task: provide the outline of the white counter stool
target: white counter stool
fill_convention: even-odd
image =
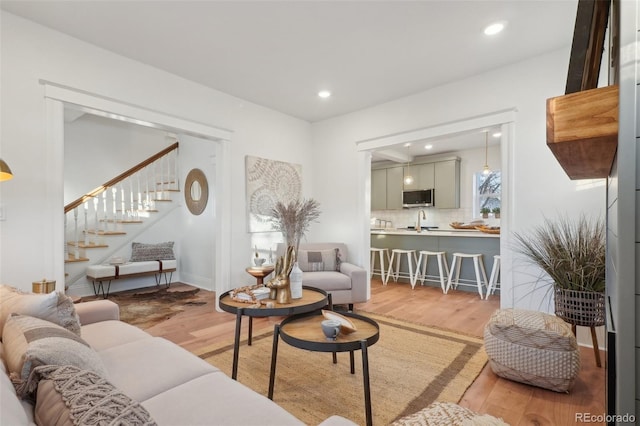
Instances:
[[[494,292],[495,290],[500,288],[500,281],[499,279],[500,275],[501,259],[500,255],[493,255],[494,260],[489,280],[489,284],[487,290],[486,298]]]
[[[449,269],[446,257],[446,252],[442,251],[436,252],[423,250],[419,252],[419,256],[416,268],[416,277],[414,281],[414,287],[418,279],[418,274],[422,285],[424,284],[425,279],[429,278],[432,280],[439,279],[443,293],[446,293],[446,288],[447,278],[449,274]],[[427,275],[426,273],[429,256],[435,256],[438,264],[439,276],[431,275]],[[421,266],[422,268],[420,273]]]
[[[414,273],[413,266],[413,262],[417,263],[416,252],[415,250],[396,249],[392,249],[388,272],[387,275],[387,283],[390,276],[394,276],[394,281],[397,282],[400,277],[409,279],[413,289],[415,285],[416,274]],[[404,253],[407,257],[409,272],[408,274],[400,271],[400,266],[401,258]],[[395,273],[392,268],[392,267],[394,259],[396,260]]]
[[[484,285],[488,285],[488,281],[483,261],[483,254],[455,253],[454,252],[451,266],[446,289],[445,294],[448,292],[452,285],[456,288],[459,284],[459,277],[462,263],[462,259],[467,258],[473,259],[477,289],[481,299],[484,299],[483,290],[482,291],[483,282],[480,275],[481,273],[484,280]],[[459,285],[474,285],[472,284],[466,284],[462,283]]]
[[[371,279],[375,275],[380,275],[383,285],[387,285],[388,275],[388,271],[391,267],[389,249],[387,248],[377,248],[371,247],[371,259],[370,263],[371,271]],[[379,264],[379,269],[375,269],[376,254],[378,254]],[[385,261],[387,266],[385,268]]]

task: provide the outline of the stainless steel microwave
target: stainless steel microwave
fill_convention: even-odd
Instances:
[[[427,189],[423,190],[406,190],[402,192],[402,204],[404,208],[430,207],[434,206],[434,189]]]

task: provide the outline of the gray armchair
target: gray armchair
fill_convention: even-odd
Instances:
[[[346,245],[342,243],[301,243],[299,247],[298,260],[299,267],[303,270],[303,285],[319,288],[326,291],[332,295],[332,303],[337,304],[349,304],[349,310],[353,310],[353,304],[368,301],[368,278],[366,270],[348,262]],[[276,254],[281,257],[287,248],[283,242],[277,245]]]

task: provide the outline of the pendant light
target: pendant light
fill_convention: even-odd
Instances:
[[[5,161],[1,159],[0,160],[0,181],[2,181],[9,180],[13,178],[13,175],[9,167]]]
[[[489,168],[488,161],[488,131],[486,131],[485,134],[485,163],[483,167],[483,172],[481,172],[485,175],[492,173],[491,169]]]
[[[406,185],[410,185],[415,181],[410,173],[410,165],[409,160],[412,156],[408,155],[407,168],[407,173],[404,178],[404,184]],[[405,145],[407,147],[408,153],[411,144],[409,143]]]

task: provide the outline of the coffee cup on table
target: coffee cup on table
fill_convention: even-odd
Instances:
[[[339,334],[341,329],[341,325],[340,321],[332,319],[324,320],[321,323],[322,330],[327,340],[333,341],[337,338]]]

